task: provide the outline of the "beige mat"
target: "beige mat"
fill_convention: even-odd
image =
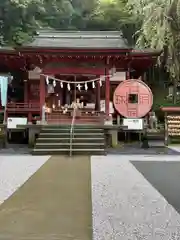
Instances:
[[[8,200],[0,206],[0,239],[4,240],[9,239],[18,240],[22,239],[27,240],[34,239],[38,240],[42,239],[55,240],[67,240],[71,239],[76,240],[92,240],[92,225],[91,221],[92,217],[91,200],[90,158],[81,156],[69,160],[67,157],[51,157],[46,164]]]

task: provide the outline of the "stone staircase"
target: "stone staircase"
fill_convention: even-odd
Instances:
[[[60,126],[53,125],[49,125],[43,127],[37,140],[34,148],[32,152],[33,155],[70,155],[70,147],[72,149],[72,155],[101,155],[105,154],[105,145],[104,130],[99,128],[98,126],[88,125],[74,125],[74,132],[72,140],[72,145],[71,145],[70,132],[70,125],[58,125]]]

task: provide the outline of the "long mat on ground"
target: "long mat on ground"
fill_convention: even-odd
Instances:
[[[45,239],[52,240],[92,240],[92,217],[91,194],[90,158],[82,156],[70,159],[66,157],[53,157],[48,160],[46,164],[42,167],[12,196],[0,206],[0,239],[7,240],[19,240],[23,239],[28,240],[47,240]]]

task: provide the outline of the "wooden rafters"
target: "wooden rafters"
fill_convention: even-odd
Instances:
[[[157,53],[155,57],[153,54],[144,53],[140,54],[139,52],[131,54],[129,51],[125,53],[119,51],[115,52],[111,50],[104,50],[104,52],[98,53],[97,50],[89,52],[89,51],[84,52],[82,51],[77,52],[77,50],[70,52],[69,50],[62,52],[55,52],[52,50],[41,51],[37,49],[32,49],[28,51],[21,50],[19,49],[18,51],[11,53],[3,51],[4,52],[0,52],[0,64],[4,64],[10,69],[30,69],[34,66],[39,66],[42,70],[49,62],[65,62],[69,63],[73,61],[78,62],[85,62],[104,63],[108,57],[111,66],[115,66],[124,70],[128,68],[130,61],[132,67],[137,69],[141,68],[142,71],[146,69],[154,63],[154,59],[157,60]]]

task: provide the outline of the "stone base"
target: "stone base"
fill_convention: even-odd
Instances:
[[[36,138],[36,134],[39,134],[40,130],[40,128],[33,128],[33,126],[28,128],[30,129],[27,131],[29,131],[28,134],[28,143],[29,147],[34,147],[35,142]]]
[[[110,130],[111,140],[112,147],[116,147],[118,144],[118,131],[116,130]]]

